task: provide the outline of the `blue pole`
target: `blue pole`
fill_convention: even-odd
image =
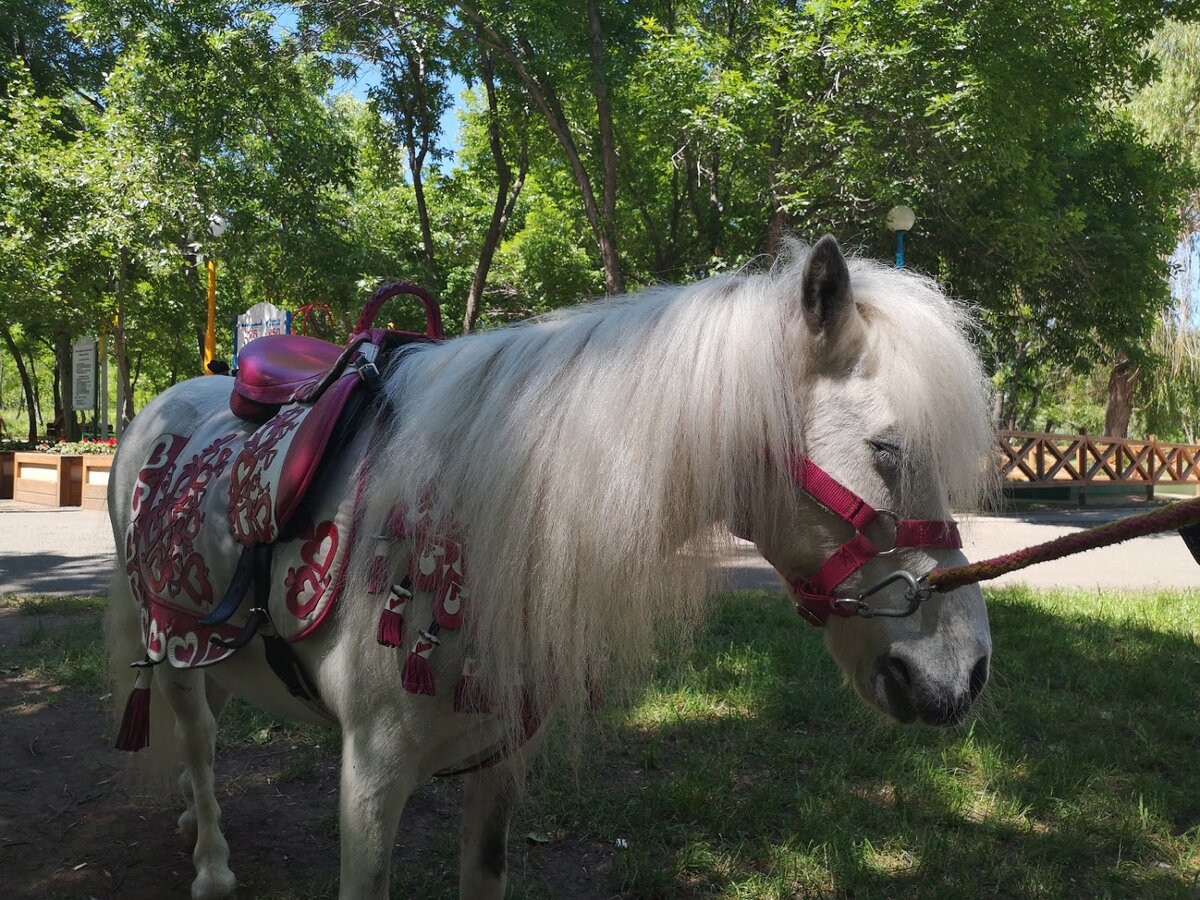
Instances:
[[[904,250],[904,240],[905,230],[896,230],[897,242],[897,247],[895,259],[895,267],[901,269],[905,267]]]

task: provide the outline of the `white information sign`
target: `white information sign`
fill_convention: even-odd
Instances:
[[[291,313],[281,309],[270,303],[262,302],[251,307],[243,314],[238,316],[235,331],[235,344],[236,352],[240,352],[247,344],[264,335],[283,334],[290,333]]]
[[[96,349],[94,339],[89,336],[78,340],[73,346],[73,364],[72,409],[77,410],[93,410],[96,402]]]

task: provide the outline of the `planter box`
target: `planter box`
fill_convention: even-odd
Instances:
[[[79,506],[82,498],[82,456],[31,452],[16,452],[14,456],[14,484],[13,499],[46,506]]]
[[[0,499],[13,499],[15,471],[14,451],[0,451]]]
[[[81,499],[81,507],[88,509],[107,510],[107,492],[109,477],[114,456],[103,454],[86,454],[82,456]]]

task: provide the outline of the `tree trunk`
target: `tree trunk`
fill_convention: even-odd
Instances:
[[[53,415],[52,424],[53,429],[57,432],[56,436],[61,437],[65,426],[64,420],[61,384],[61,366],[56,344],[50,341],[48,348],[54,361],[51,380],[52,406]]]
[[[57,412],[61,416],[62,428],[60,434],[70,441],[78,441],[81,437],[80,424],[73,405],[73,347],[70,333],[61,330],[55,337],[56,376],[55,380]]]
[[[1140,372],[1129,359],[1123,357],[1113,366],[1108,385],[1108,399],[1106,411],[1104,431],[1105,436],[1124,438],[1128,436],[1129,424],[1133,408],[1133,396]]]
[[[611,107],[605,70],[605,53],[603,31],[597,0],[588,0],[589,34],[593,82],[599,128],[602,165],[602,190],[603,204],[602,211],[606,227],[612,234],[615,224],[617,181],[617,167],[615,139]]]
[[[44,426],[44,418],[41,412],[41,407],[40,386],[36,368],[36,358],[32,351],[27,351],[27,366],[32,386],[37,420],[40,426]]]
[[[709,175],[709,237],[711,256],[719,260],[723,255],[722,237],[723,231],[723,204],[720,198],[719,169],[720,163],[719,148],[713,147]]]
[[[588,0],[588,34],[592,59],[592,87],[596,96],[596,119],[600,127],[601,206],[601,230],[600,257],[605,262],[605,287],[608,294],[623,294],[625,290],[625,277],[617,250],[617,139],[612,126],[612,104],[608,98],[608,83],[604,69],[604,31],[600,23],[600,8],[597,0]]]
[[[605,274],[606,292],[611,295],[623,293],[625,289],[624,277],[614,237],[607,228],[589,176],[571,132],[570,124],[551,86],[542,83],[529,69],[525,61],[535,59],[537,55],[527,41],[518,36],[521,52],[487,23],[475,4],[458,0],[455,5],[462,15],[479,33],[473,38],[485,49],[495,49],[512,67],[563,149],[581,197],[585,214],[594,237]]]
[[[30,442],[36,441],[38,428],[37,417],[37,406],[33,384],[30,374],[26,367],[21,353],[12,335],[9,327],[6,324],[0,332],[3,336],[5,345],[13,357],[19,376],[24,394],[28,417],[28,438]]]
[[[770,259],[776,258],[781,251],[789,223],[789,217],[784,204],[785,191],[780,178],[782,146],[782,121],[772,138],[767,169],[772,210],[768,223],[764,251]],[[781,83],[785,82],[781,76]]]
[[[505,158],[500,133],[500,115],[495,91],[493,58],[491,52],[485,52],[483,60],[483,79],[488,102],[489,141],[497,172],[497,188],[492,214],[469,290],[463,324],[464,334],[473,331],[478,319],[480,306],[494,256],[514,209],[528,171],[528,152],[524,132],[522,136],[518,175],[514,181],[511,167]]]
[[[408,157],[422,238],[423,262],[428,289],[436,291],[437,279],[434,246],[429,211],[423,183],[423,166],[427,153],[427,146],[423,145],[419,152],[415,147],[415,133],[410,129],[408,133]]]
[[[113,335],[118,374],[121,391],[123,409],[118,409],[117,413],[120,418],[122,429],[133,417],[135,412],[125,329],[125,297],[127,285],[127,275],[128,261],[126,252],[122,250],[120,255],[116,291],[117,315]]]

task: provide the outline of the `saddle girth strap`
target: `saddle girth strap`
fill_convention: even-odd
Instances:
[[[200,624],[211,627],[225,623],[232,617],[239,607],[249,588],[254,576],[253,560],[255,547],[243,547],[235,571],[220,603],[200,621]]]
[[[319,705],[321,704],[320,694],[315,684],[308,675],[289,643],[277,635],[262,634],[266,660],[275,674],[283,683],[293,697]]]

